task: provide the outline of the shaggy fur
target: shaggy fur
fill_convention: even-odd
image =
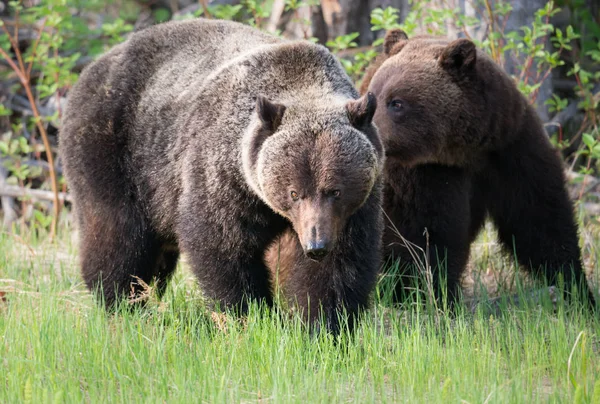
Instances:
[[[108,306],[139,288],[132,276],[149,283],[154,280],[162,291],[174,270],[181,250],[186,256],[207,297],[222,306],[245,310],[249,298],[271,303],[270,276],[262,258],[266,247],[285,230],[292,227],[302,243],[294,264],[295,275],[289,289],[290,297],[297,300],[304,315],[314,321],[322,305],[329,330],[338,331],[338,314],[345,309],[351,317],[367,303],[378,272],[382,225],[380,209],[381,196],[382,145],[371,122],[376,104],[373,95],[360,98],[338,61],[324,48],[304,41],[287,42],[238,23],[197,19],[163,24],[141,31],[86,68],[70,95],[60,139],[66,174],[75,201],[80,234],[80,255],[83,277],[91,290],[102,286],[102,297]],[[312,261],[304,255],[316,251]]]
[[[402,31],[396,30],[387,33],[383,53],[368,73],[360,91],[375,93],[379,106],[374,118],[386,150],[384,209],[393,226],[386,226],[384,241],[387,257],[400,257],[403,262],[412,262],[411,256],[392,228],[396,228],[406,239],[425,249],[428,235],[433,269],[446,276],[450,303],[455,299],[468,258],[470,245],[482,227],[488,214],[498,230],[499,239],[507,252],[514,254],[523,267],[554,285],[561,274],[567,286],[574,284],[585,287],[586,281],[582,265],[572,205],[568,197],[561,160],[549,141],[534,109],[518,90],[510,77],[470,41],[463,39],[452,41],[430,37],[416,37],[409,40]],[[589,301],[594,302],[593,293],[588,291]],[[400,295],[403,285],[401,281],[397,289]]]
[[[438,298],[441,298],[440,278],[445,278],[450,306],[456,300],[469,256],[470,246],[489,216],[498,229],[499,239],[507,252],[516,256],[522,267],[553,285],[562,275],[568,290],[572,284],[583,287],[590,303],[594,305],[594,296],[587,286],[582,266],[573,208],[567,194],[561,160],[549,142],[538,115],[506,74],[470,41],[462,39],[451,42],[441,38],[421,36],[409,40],[403,31],[394,30],[387,33],[382,53],[366,73],[361,89],[363,93],[371,92],[377,96],[379,106],[374,118],[386,152],[383,207],[388,218],[384,235],[384,247],[387,263],[400,258],[396,299],[403,299],[407,293],[407,285],[413,286],[418,273],[413,256],[397,233],[421,249],[416,252],[420,259],[428,251]],[[265,254],[268,266],[285,284],[292,271],[289,263],[293,261],[294,239],[286,234]]]

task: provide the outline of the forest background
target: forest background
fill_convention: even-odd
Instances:
[[[71,203],[58,152],[61,117],[71,88],[86,65],[136,31],[163,21],[199,17],[237,20],[287,38],[304,38],[324,44],[337,56],[358,86],[368,64],[379,53],[385,30],[400,27],[410,35],[423,33],[471,39],[507,70],[541,116],[551,141],[562,152],[579,223],[584,262],[591,278],[597,278],[600,253],[600,5],[599,0],[264,0],[0,0],[0,261],[0,402],[130,402],[143,397],[145,401],[220,402],[374,402],[600,402],[600,323],[597,317],[570,306],[523,304],[511,307],[512,297],[500,301],[501,310],[493,314],[471,307],[454,317],[419,307],[392,307],[385,296],[385,278],[378,284],[373,306],[355,334],[336,345],[326,335],[312,340],[298,323],[262,308],[254,308],[244,322],[207,311],[195,282],[186,270],[179,271],[161,303],[151,298],[147,310],[110,317],[97,307],[79,278]],[[474,244],[465,288],[472,296],[481,284],[492,296],[512,296],[520,284],[511,258],[501,255],[490,226]]]
[[[133,32],[167,20],[201,17],[237,20],[288,38],[304,38],[327,45],[340,59],[349,74],[358,85],[365,70],[380,49],[383,35],[387,29],[401,27],[410,35],[422,33],[472,39],[509,72],[521,90],[535,105],[554,144],[561,149],[568,164],[573,196],[592,217],[600,213],[600,181],[596,178],[600,159],[600,139],[598,110],[600,99],[600,2],[596,0],[412,0],[328,0],[324,1],[276,0],[107,0],[1,0],[0,5],[0,194],[3,227],[27,229],[42,235],[55,235],[58,221],[68,221],[68,214],[61,215],[62,208],[70,202],[57,150],[60,119],[71,87],[84,67],[112,46],[123,41]]]

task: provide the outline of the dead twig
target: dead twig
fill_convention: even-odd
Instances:
[[[57,223],[60,209],[60,202],[57,177],[54,168],[54,159],[51,147],[46,130],[43,124],[42,116],[38,110],[35,98],[31,86],[29,74],[31,70],[29,66],[26,67],[23,62],[21,52],[18,46],[18,34],[19,22],[18,13],[15,16],[15,36],[11,35],[6,27],[2,25],[3,30],[4,30],[13,46],[13,50],[18,62],[18,66],[4,49],[0,48],[0,54],[8,63],[18,77],[23,86],[31,106],[36,126],[41,136],[44,145],[49,166],[49,172],[53,197],[53,214],[50,231],[50,239],[53,239],[56,234]]]
[[[71,195],[61,192],[56,193],[49,191],[27,188],[11,185],[0,185],[0,196],[5,197],[22,197],[29,198],[35,200],[57,201],[64,202],[72,202]]]

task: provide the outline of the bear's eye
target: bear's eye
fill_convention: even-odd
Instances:
[[[402,100],[395,99],[390,102],[388,106],[391,109],[395,112],[399,112],[403,110],[404,106]]]
[[[322,194],[326,197],[331,197],[337,199],[340,197],[341,191],[336,189],[332,190],[325,190]]]
[[[292,200],[297,201],[299,198],[298,193],[295,191],[291,191],[290,195],[291,195]]]

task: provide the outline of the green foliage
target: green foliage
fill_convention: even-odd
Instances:
[[[24,161],[23,156],[31,153],[32,149],[24,135],[19,137],[0,141],[0,156],[5,158],[4,167],[7,168],[11,175],[7,179],[8,184],[23,184],[25,181],[34,179],[41,176],[42,172],[41,168],[37,167],[31,167]]]
[[[385,30],[389,30],[402,27],[398,22],[399,14],[399,10],[392,7],[388,7],[384,9],[378,8],[374,9],[371,13],[370,20],[372,27],[373,31]],[[410,31],[406,29],[407,33]]]
[[[474,15],[464,15],[457,0],[444,1],[442,7],[437,0],[412,0],[409,12],[401,22],[399,10],[391,7],[374,9],[370,16],[371,26],[377,37],[369,48],[357,48],[358,33],[349,33],[329,40],[326,44],[339,58],[349,76],[358,84],[367,68],[377,55],[385,31],[401,27],[410,37],[420,33],[447,35],[449,31],[470,37],[498,63],[504,65],[508,60],[514,64],[513,77],[519,89],[535,104],[542,82],[556,72],[566,73],[577,82],[572,95],[555,94],[545,101],[550,113],[562,112],[574,101],[586,117],[574,136],[561,130],[551,140],[560,147],[578,147],[572,158],[583,158],[579,164],[573,164],[584,174],[596,174],[598,167],[597,148],[588,146],[590,137],[597,143],[599,139],[598,129],[600,68],[600,27],[583,0],[555,0],[536,12],[532,24],[510,32],[505,29],[507,20],[513,12],[510,1],[472,0],[471,5],[479,11]],[[34,26],[38,40],[29,42],[22,52],[23,64],[31,64],[31,78],[27,81],[38,104],[46,107],[40,117],[32,117],[0,104],[0,119],[9,120],[11,129],[3,138],[0,148],[11,151],[13,139],[29,143],[30,149],[20,148],[17,152],[3,153],[4,160],[11,173],[11,181],[22,181],[24,186],[46,189],[50,186],[47,173],[26,166],[25,161],[45,159],[45,150],[40,146],[36,125],[40,120],[46,128],[59,128],[61,111],[59,103],[77,79],[83,61],[89,61],[126,39],[145,3],[131,0],[42,0],[29,8],[19,1],[9,2],[11,16],[18,16],[21,26]],[[205,17],[240,21],[264,29],[271,14],[273,0],[243,0],[241,4],[209,5],[201,6],[194,12],[177,18]],[[297,11],[302,7],[318,5],[316,0],[285,0],[285,11],[293,14],[291,21],[308,28],[311,22],[301,20]],[[564,29],[555,28],[551,20],[560,11],[560,7],[569,8],[572,24]],[[18,61],[7,35],[0,35],[0,46],[13,61]],[[170,10],[155,7],[152,14],[155,22],[167,21],[173,17]],[[482,21],[487,25],[486,34],[480,40],[471,35],[474,28],[481,26]],[[10,91],[23,96],[25,89],[21,81],[15,81]],[[14,78],[10,70],[0,68],[0,78],[5,79]],[[102,13],[102,20],[93,21],[93,13]]]
[[[546,101],[547,106],[548,105],[550,113],[551,112],[559,112],[565,109],[568,105],[568,101],[569,100],[560,98],[557,94],[553,94],[551,98]]]
[[[153,17],[156,23],[166,22],[167,21],[171,19],[171,14],[169,10],[164,8],[158,8],[160,9],[156,9],[153,13]]]
[[[293,10],[297,10],[302,7],[311,6],[315,6],[320,4],[320,1],[318,0],[285,0],[285,11]]]
[[[240,5],[217,5],[213,6],[209,6],[208,9],[211,15],[218,19],[237,20],[237,17],[241,12],[244,6]]]
[[[358,83],[360,79],[368,67],[371,62],[375,59],[378,54],[374,49],[368,49],[368,50],[361,52],[355,54],[352,60],[345,59],[341,59],[342,64],[349,76],[353,79]]]
[[[6,105],[0,105],[0,117],[10,118],[10,130],[2,135],[0,142],[0,154],[3,166],[10,172],[6,183],[28,188],[55,189],[52,177],[53,165],[47,173],[41,167],[56,157],[56,149],[49,147],[47,132],[50,128],[59,128],[62,105],[61,100],[78,78],[78,64],[83,56],[95,57],[124,40],[124,35],[133,29],[133,25],[126,21],[117,14],[104,20],[101,24],[90,25],[84,16],[73,11],[83,8],[88,12],[97,11],[115,2],[68,0],[45,0],[27,8],[19,1],[9,2],[12,18],[10,26],[2,21],[1,27],[6,30],[0,38],[0,46],[4,52],[2,56],[9,64],[11,69],[0,70],[0,76],[7,80],[16,79],[11,89],[13,93],[30,102],[34,100],[37,110],[30,106],[30,110],[11,111]],[[48,204],[30,201],[26,198],[21,198],[22,212],[28,204],[33,208],[30,225],[47,230],[52,217],[47,214],[50,209]],[[13,27],[26,27],[34,34],[33,39],[27,42],[25,48],[15,48],[12,44],[17,42]],[[56,184],[63,182],[58,177]]]
[[[102,24],[101,29],[103,35],[108,38],[107,43],[110,47],[123,41],[123,34],[124,34],[133,30],[133,26],[131,24],[127,24],[125,21],[120,18],[116,18],[112,23],[106,23]]]
[[[357,33],[351,33],[343,36],[339,36],[333,40],[328,41],[326,44],[333,52],[337,52],[352,48],[357,46],[357,43],[353,41],[360,35]]]
[[[242,0],[241,4],[252,16],[246,21],[250,25],[259,28],[262,26],[262,22],[270,16],[271,7],[267,2],[254,0]]]

